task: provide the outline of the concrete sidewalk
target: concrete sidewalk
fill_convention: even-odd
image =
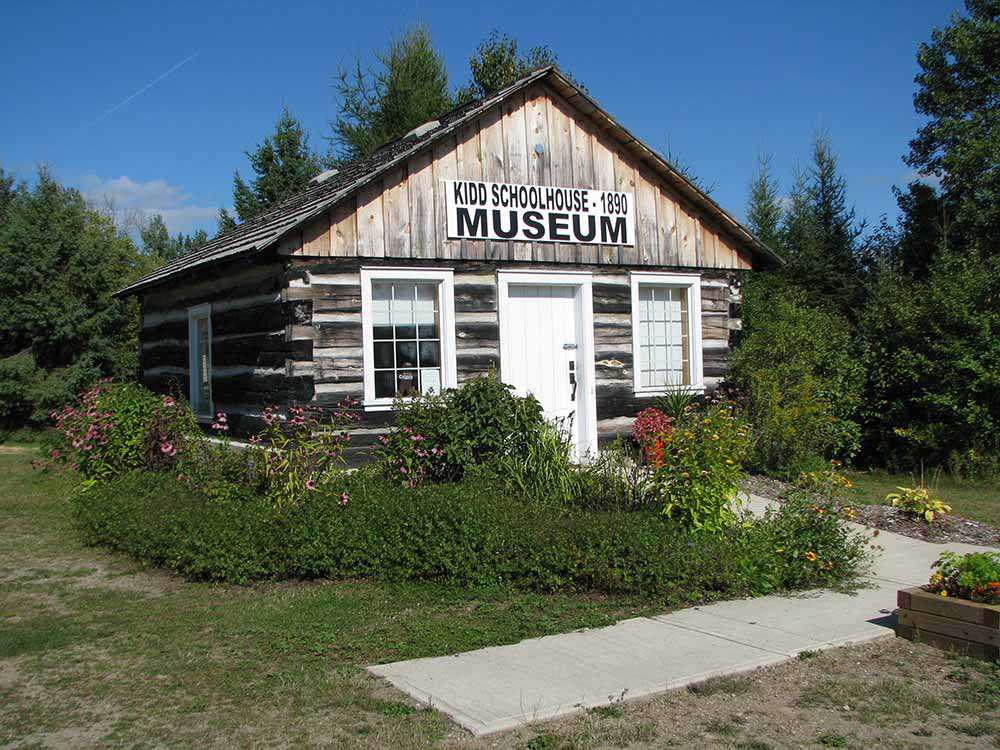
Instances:
[[[989,549],[966,544],[932,544],[883,531],[877,540],[884,548],[865,587],[853,595],[824,591],[723,602],[648,618],[632,618],[608,627],[556,635],[449,656],[412,660],[368,667],[368,671],[387,680],[417,700],[439,709],[474,734],[486,734],[623,699],[632,699],[695,683],[713,676],[743,672],[792,658],[803,650],[815,650],[891,636],[897,589],[925,583],[932,563],[944,549],[966,552]],[[756,512],[768,504],[763,498],[753,498],[751,505]]]

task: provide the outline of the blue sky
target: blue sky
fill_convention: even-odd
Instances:
[[[774,172],[787,190],[793,167],[807,161],[811,139],[820,128],[831,136],[859,215],[874,224],[882,213],[896,214],[890,186],[905,184],[914,176],[900,159],[921,120],[912,109],[916,46],[962,6],[950,0],[822,3],[805,2],[589,3],[578,0],[570,3],[255,3],[19,3],[0,10],[6,46],[0,66],[0,166],[28,179],[43,162],[61,179],[96,199],[111,197],[119,208],[163,213],[172,231],[214,230],[217,207],[230,205],[233,169],[248,172],[244,153],[269,133],[283,104],[303,121],[318,146],[337,108],[331,81],[337,69],[384,47],[389,37],[417,21],[426,24],[445,58],[453,86],[466,82],[468,54],[493,28],[514,35],[524,47],[546,43],[558,53],[561,65],[584,83],[595,98],[633,132],[662,152],[671,151],[714,188],[713,198],[742,219],[748,184],[759,150],[772,154]]]

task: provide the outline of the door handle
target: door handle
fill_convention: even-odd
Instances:
[[[569,382],[571,386],[571,401],[575,402],[575,398],[577,386],[576,376],[575,369],[575,364],[572,360],[569,363]]]

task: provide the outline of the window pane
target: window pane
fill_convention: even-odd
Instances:
[[[393,327],[391,326],[373,326],[373,339],[378,340],[391,340],[393,337]]]
[[[395,373],[392,369],[387,371],[379,371],[375,372],[375,396],[378,398],[391,398],[395,396]]]
[[[425,341],[421,341],[419,345],[420,367],[426,367],[431,366],[435,367],[440,365],[440,344],[436,341],[429,342]]]
[[[397,341],[396,346],[396,367],[415,367],[417,364],[417,345],[415,341],[404,341],[406,342]]]
[[[379,369],[384,368],[392,368],[394,364],[393,354],[394,346],[392,342],[374,342],[374,367]]]
[[[397,395],[404,396],[410,396],[415,395],[419,392],[418,387],[417,370],[399,370],[397,373]]]
[[[438,327],[436,323],[431,324],[421,324],[417,326],[417,332],[420,339],[438,339]]]
[[[395,325],[395,337],[398,339],[409,339],[411,340],[416,338],[416,325]]]
[[[420,372],[421,386],[421,394],[441,393],[440,374],[440,369],[422,369]]]

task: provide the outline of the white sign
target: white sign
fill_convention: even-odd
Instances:
[[[634,201],[631,193],[576,188],[493,183],[459,180],[446,180],[447,236],[451,239],[501,240],[634,246]]]

